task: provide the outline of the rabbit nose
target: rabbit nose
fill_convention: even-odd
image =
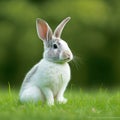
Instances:
[[[65,50],[62,55],[64,59],[70,59],[71,55],[69,51]]]

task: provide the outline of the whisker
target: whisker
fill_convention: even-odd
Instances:
[[[80,63],[79,65],[80,60],[79,62],[80,59],[77,57],[76,56],[74,60],[73,60],[75,64],[79,71],[80,67]]]
[[[73,59],[72,63],[74,67],[78,70],[79,70],[79,68],[74,60]]]
[[[72,66],[76,66],[75,67],[79,72],[80,69],[79,60],[80,62],[79,57],[75,56],[74,57],[71,63],[74,65]]]

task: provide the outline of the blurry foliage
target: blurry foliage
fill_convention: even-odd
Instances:
[[[66,27],[61,37],[67,41],[75,56],[75,60],[71,63],[72,73],[72,77],[71,84],[80,87],[105,86],[112,86],[119,85],[120,73],[119,74],[120,68],[120,21],[120,0],[78,0],[74,1],[70,0],[62,0],[58,1],[54,0],[23,0],[19,1],[13,0],[1,0],[0,3],[0,81],[1,85],[7,85],[9,81],[11,85],[15,87],[21,83],[25,75],[31,67],[35,64],[42,58],[43,48],[42,42],[38,38],[36,32],[36,27],[35,22],[38,17],[45,19],[54,30],[61,20],[68,16],[71,16],[71,20]]]

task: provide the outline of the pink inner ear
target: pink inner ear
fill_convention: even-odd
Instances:
[[[47,27],[45,23],[41,22],[43,23],[39,23],[39,28],[38,26],[39,32],[39,33],[42,39],[45,40],[46,40],[47,31]]]

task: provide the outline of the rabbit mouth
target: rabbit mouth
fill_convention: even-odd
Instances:
[[[72,60],[70,58],[67,58],[63,59],[63,61],[67,61]]]
[[[72,60],[69,56],[68,58],[66,58],[59,60],[59,61],[63,63],[64,62],[65,63],[66,62],[70,62]]]

